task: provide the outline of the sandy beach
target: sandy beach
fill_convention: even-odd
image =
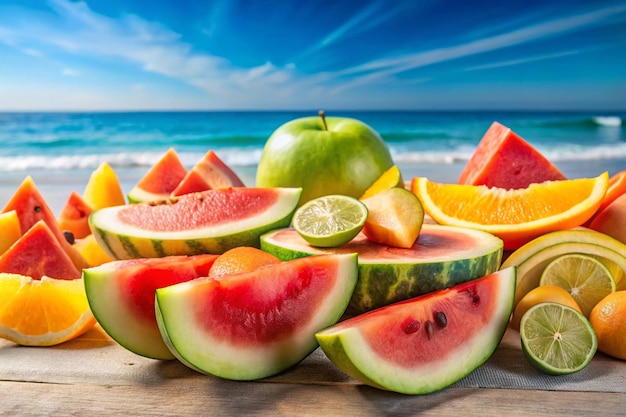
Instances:
[[[41,193],[55,213],[59,213],[71,192],[75,191],[82,193],[88,181],[91,170],[69,171],[57,170],[55,171],[38,171],[28,172],[20,171],[9,173],[4,173],[0,178],[0,204],[4,207],[19,185],[28,174],[32,177]],[[568,178],[591,177],[596,176],[605,171],[611,175],[622,170],[626,170],[626,159],[570,161],[555,164]],[[416,176],[425,176],[434,181],[451,183],[456,181],[464,166],[464,161],[447,164],[435,164],[431,163],[413,164],[398,164],[405,180],[409,180]],[[144,167],[115,169],[123,191],[125,195],[148,170]],[[255,184],[256,166],[233,167],[246,185],[251,186]]]

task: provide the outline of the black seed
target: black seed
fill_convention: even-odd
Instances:
[[[472,300],[472,303],[478,305],[480,302],[480,297],[477,292],[476,289],[477,288],[471,288],[467,290],[468,294]]]
[[[38,213],[41,212],[41,207],[37,205],[38,206],[34,206],[34,211]]]
[[[413,319],[408,319],[403,329],[406,334],[411,334],[417,332],[421,326],[420,322]]]
[[[429,319],[425,324],[426,333],[429,340],[433,337],[434,333],[434,327],[431,321]]]
[[[75,242],[75,238],[74,234],[70,231],[63,231],[64,236],[67,242],[71,245],[73,245]]]
[[[441,328],[445,328],[447,325],[447,319],[446,314],[440,311],[436,313],[434,317],[435,323]]]

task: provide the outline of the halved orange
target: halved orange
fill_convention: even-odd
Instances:
[[[68,280],[62,280],[44,277],[40,280],[35,280],[30,277],[16,274],[0,273],[0,337],[7,339],[21,345],[32,346],[51,346],[70,340],[82,334],[91,328],[96,322],[90,310],[86,296],[82,279]]]
[[[440,224],[474,228],[489,232],[501,238],[504,242],[504,250],[513,250],[541,235],[552,231],[568,229],[582,225],[595,213],[604,198],[608,185],[608,172],[593,178],[581,178],[532,184],[525,189],[506,189],[483,186],[435,183],[424,177],[414,177],[410,188],[419,198],[427,214]]]

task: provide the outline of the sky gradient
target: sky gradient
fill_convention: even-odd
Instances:
[[[554,0],[507,2],[493,0],[323,1],[231,1],[59,0],[0,0],[0,111],[51,110],[112,110],[329,109],[504,110],[626,110],[626,1]]]

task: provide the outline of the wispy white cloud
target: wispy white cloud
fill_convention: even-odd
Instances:
[[[80,71],[70,68],[63,68],[62,70],[62,74],[65,76],[77,76],[81,75]]]
[[[205,90],[212,95],[211,99],[226,103],[236,100],[238,96],[244,99],[253,99],[252,95],[256,94],[260,97],[271,98],[276,85],[288,82],[295,77],[295,69],[291,66],[280,68],[268,62],[253,68],[237,68],[224,58],[195,51],[193,46],[181,40],[181,36],[158,23],[147,21],[136,15],[124,15],[116,19],[96,13],[84,2],[73,2],[66,0],[52,0],[51,4],[58,16],[57,20],[21,22],[19,27],[10,28],[7,22],[0,23],[4,28],[0,33],[0,41],[25,50],[26,45],[48,45],[69,54],[96,59],[120,59],[137,65],[144,70],[178,80]],[[247,96],[236,93],[241,91],[249,91]],[[64,70],[65,76],[70,74]]]
[[[341,75],[357,74],[349,83],[343,84],[334,91],[337,92],[367,84],[401,73],[434,64],[444,62],[532,42],[599,25],[617,20],[622,21],[626,20],[626,5],[618,5],[568,17],[551,20],[501,34],[457,45],[410,54],[376,60],[340,71]]]

